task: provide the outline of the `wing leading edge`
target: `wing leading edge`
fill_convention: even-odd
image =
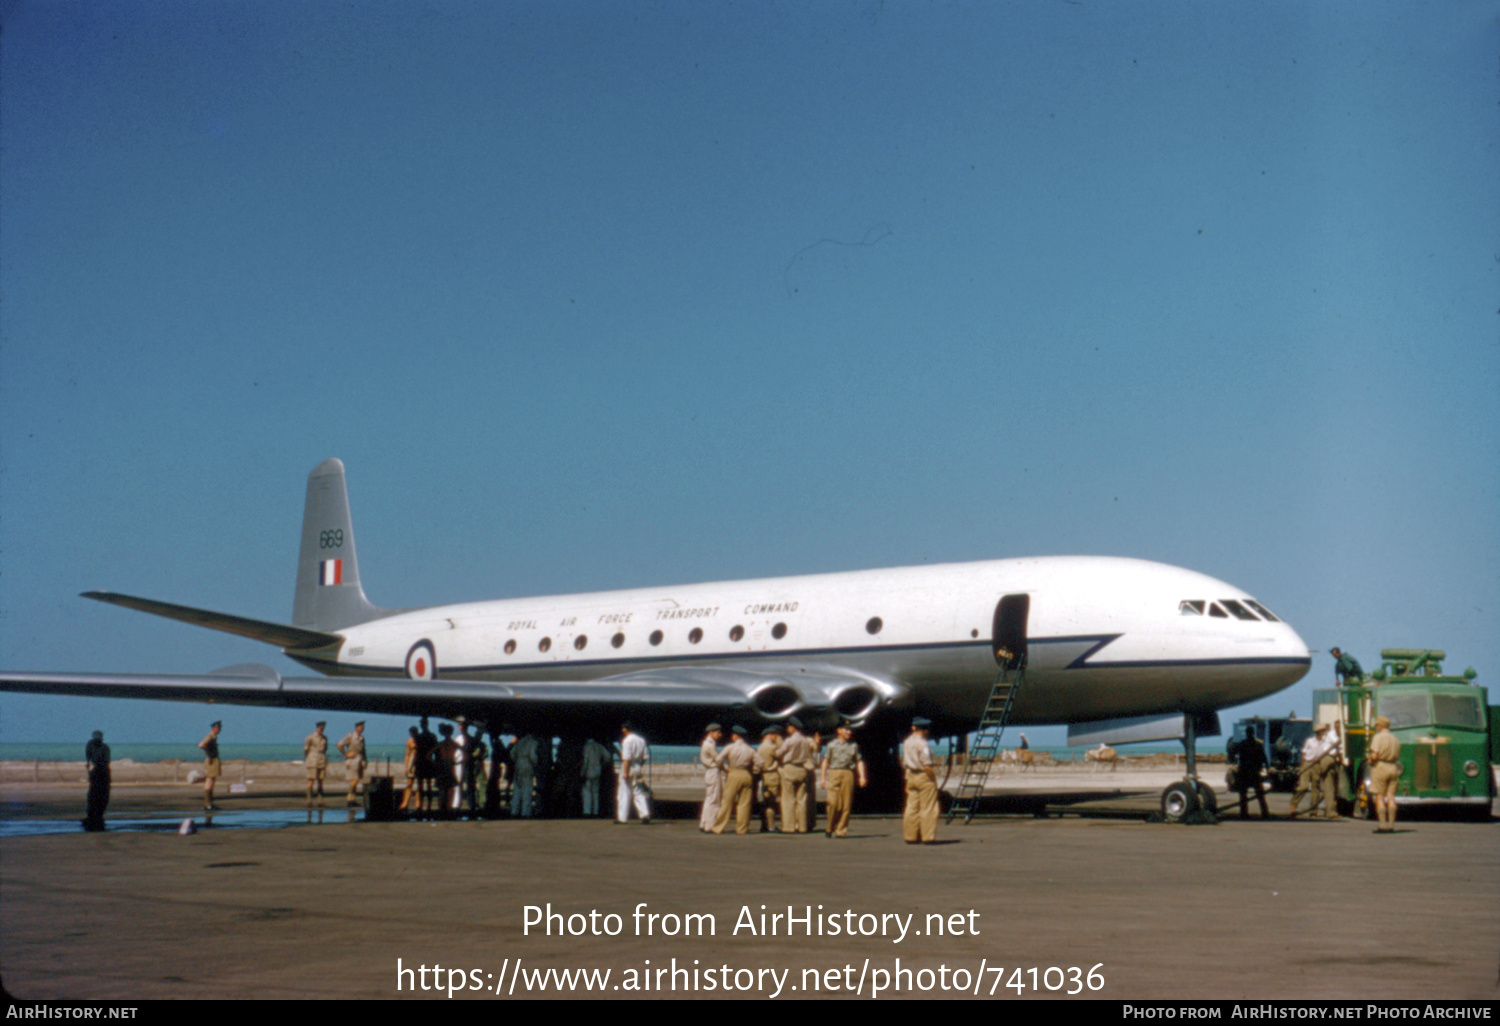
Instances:
[[[693,739],[709,719],[727,718],[762,724],[800,711],[804,716],[838,714],[839,694],[827,701],[830,689],[863,696],[874,693],[870,680],[825,672],[794,684],[782,675],[713,667],[673,668],[585,681],[487,682],[360,677],[285,677],[267,665],[249,663],[206,674],[0,673],[0,691],[76,696],[182,701],[465,719],[557,733],[563,723],[569,732],[611,736],[627,718],[659,733],[656,740]],[[906,688],[897,686],[868,703],[868,709],[906,697]]]

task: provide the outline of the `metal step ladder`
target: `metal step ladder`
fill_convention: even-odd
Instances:
[[[1019,660],[1006,660],[993,687],[979,725],[968,751],[963,775],[948,814],[948,823],[962,812],[966,824],[971,822],[995,757],[999,754],[1003,732],[1008,722],[1015,699],[1025,680],[1025,657]]]

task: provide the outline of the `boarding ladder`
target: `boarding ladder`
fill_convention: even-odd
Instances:
[[[1006,658],[1001,664],[1001,670],[993,686],[982,717],[968,750],[963,775],[948,814],[948,823],[962,812],[965,825],[972,820],[991,767],[1000,750],[1003,731],[1009,720],[1016,696],[1024,683],[1025,659]]]

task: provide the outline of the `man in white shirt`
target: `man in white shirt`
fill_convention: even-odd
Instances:
[[[634,732],[632,723],[628,722],[622,726],[621,758],[622,764],[617,789],[617,822],[623,824],[627,822],[632,801],[643,824],[649,824],[651,813],[648,789],[645,780],[645,764],[648,758],[648,749],[644,738]]]
[[[1289,815],[1294,818],[1299,814],[1299,807],[1304,796],[1311,792],[1314,797],[1305,814],[1312,815],[1326,802],[1322,815],[1326,818],[1337,818],[1333,785],[1336,781],[1333,771],[1336,765],[1337,735],[1328,723],[1319,727],[1303,744],[1297,784],[1292,797]]]

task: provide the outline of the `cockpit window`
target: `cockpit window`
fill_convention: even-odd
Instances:
[[[1228,618],[1228,614],[1222,609],[1218,603],[1212,603],[1209,607],[1209,615],[1213,617],[1224,618]]]
[[[1182,615],[1203,615],[1205,607],[1205,600],[1185,600],[1179,603],[1179,613]]]
[[[1232,614],[1238,619],[1243,620],[1255,621],[1259,618],[1253,613],[1235,600],[1221,600],[1222,605]]]
[[[1252,599],[1246,599],[1245,603],[1261,615],[1266,620],[1270,622],[1280,622],[1279,618],[1261,604]]]

